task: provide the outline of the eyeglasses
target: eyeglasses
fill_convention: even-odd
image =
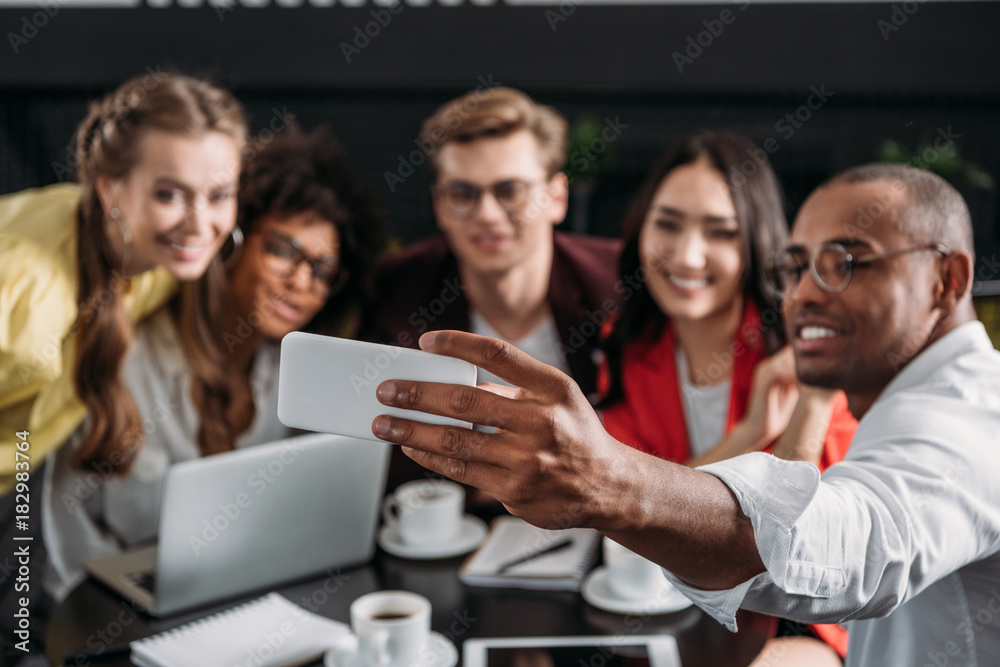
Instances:
[[[484,187],[461,181],[454,181],[431,188],[433,196],[447,208],[450,213],[460,218],[471,217],[479,207],[483,195],[487,190],[491,193],[501,207],[509,214],[521,212],[528,200],[528,195],[532,187],[546,181],[542,180],[528,181],[517,179],[509,179]]]
[[[830,293],[838,293],[844,290],[849,284],[854,267],[863,267],[874,261],[895,257],[914,252],[932,251],[947,255],[950,251],[944,246],[938,243],[925,244],[898,250],[855,257],[841,243],[831,242],[817,247],[808,259],[804,250],[786,250],[767,262],[765,266],[765,274],[770,286],[779,297],[787,297],[794,291],[801,279],[802,275],[808,267],[818,287]]]
[[[265,236],[264,243],[263,264],[268,271],[284,278],[292,276],[304,261],[310,268],[311,281],[310,286],[313,292],[319,295],[327,296],[344,283],[348,274],[346,270],[340,268],[337,261],[329,258],[315,258],[308,255],[303,247],[292,238],[272,230]]]

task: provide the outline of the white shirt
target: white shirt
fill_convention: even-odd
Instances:
[[[732,380],[729,378],[709,386],[696,386],[690,381],[688,362],[684,353],[678,345],[675,353],[677,370],[691,458],[698,456],[711,449],[723,439],[728,419]]]
[[[686,586],[667,572],[667,577],[697,604],[733,631],[738,607],[808,622],[828,623],[849,620],[848,667],[914,666],[983,667],[1000,665],[1000,353],[994,350],[980,322],[969,322],[948,333],[907,365],[889,384],[861,421],[845,460],[827,469],[822,478],[812,464],[786,461],[763,453],[754,453],[699,468],[720,478],[730,487],[753,524],[758,549],[767,571],[727,591],[704,591]]]
[[[126,547],[155,540],[157,534],[163,477],[171,464],[200,457],[196,436],[200,420],[190,396],[190,374],[173,321],[164,308],[137,327],[135,341],[122,368],[122,377],[142,418],[146,439],[127,476],[110,476],[106,470],[78,470],[69,461],[82,436],[82,426],[51,458],[46,468],[42,503],[43,531],[49,555],[44,586],[59,601],[84,578],[83,563],[90,558],[113,554]],[[272,343],[260,344],[250,380],[257,413],[250,429],[237,440],[237,448],[286,438],[290,431],[276,419],[278,346]]]

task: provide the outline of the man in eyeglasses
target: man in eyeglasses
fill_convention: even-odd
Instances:
[[[617,306],[618,295],[614,289],[620,243],[611,240],[553,231],[565,219],[569,184],[562,170],[566,160],[567,122],[555,109],[538,104],[523,93],[510,88],[499,87],[471,92],[444,105],[425,121],[418,141],[428,153],[435,216],[442,235],[412,246],[391,259],[379,275],[378,300],[362,328],[366,339],[415,347],[418,336],[426,330],[457,329],[507,340],[533,357],[566,372],[577,381],[586,396],[596,391],[596,353],[599,328]]]
[[[938,177],[910,166],[870,165],[848,171],[817,189],[804,204],[795,222],[789,249],[771,264],[771,275],[784,300],[787,333],[794,351],[801,382],[843,390],[860,425],[845,459],[820,476],[814,466],[756,452],[693,470],[642,454],[613,440],[566,377],[497,342],[447,331],[423,337],[423,348],[481,364],[520,388],[492,390],[391,380],[379,385],[379,398],[384,403],[500,427],[491,434],[379,416],[372,425],[376,436],[405,445],[404,452],[426,467],[491,492],[515,514],[544,527],[591,526],[659,564],[686,595],[732,630],[740,606],[804,622],[849,622],[848,666],[967,666],[1000,664],[1000,359],[975,315],[970,296],[974,252],[969,212],[959,193]]]
[[[567,122],[555,109],[538,104],[519,90],[499,87],[474,91],[445,104],[424,122],[418,142],[427,150],[432,177],[433,208],[441,235],[411,246],[390,259],[380,272],[374,306],[368,309],[360,336],[368,340],[416,348],[419,335],[428,330],[455,329],[506,340],[533,357],[570,375],[588,397],[596,391],[598,332],[619,302],[615,288],[619,241],[553,231],[567,211],[568,181],[562,170],[566,160]],[[419,472],[406,457],[396,457],[389,487]],[[479,381],[500,381],[492,374],[481,372]]]

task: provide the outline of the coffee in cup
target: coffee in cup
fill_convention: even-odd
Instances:
[[[437,546],[454,541],[459,535],[463,513],[465,490],[460,484],[444,480],[419,480],[400,485],[385,501],[383,515],[387,526],[395,527],[402,542],[408,546],[417,547]]]
[[[431,604],[425,597],[406,591],[389,590],[367,594],[355,600],[350,607],[351,626],[357,641],[357,660],[362,667],[407,667],[419,661],[430,637]]]

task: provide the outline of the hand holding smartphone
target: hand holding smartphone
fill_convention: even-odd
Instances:
[[[281,344],[278,386],[278,418],[284,424],[290,427],[380,441],[371,431],[372,422],[379,415],[385,414],[435,424],[456,425],[471,428],[471,423],[419,412],[385,406],[377,400],[375,391],[380,383],[389,379],[400,379],[476,386],[477,366],[458,359],[430,354],[424,351],[298,332],[286,335]]]

